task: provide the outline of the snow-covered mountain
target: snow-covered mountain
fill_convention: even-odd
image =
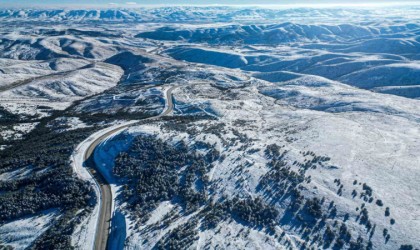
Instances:
[[[94,180],[108,184],[112,209],[108,248],[116,249],[420,249],[420,195],[419,191],[420,165],[420,9],[416,6],[400,6],[376,8],[299,8],[187,7],[174,7],[118,9],[0,10],[0,74],[0,229],[0,248],[33,249],[89,249],[95,242],[101,203],[105,198]]]
[[[210,6],[202,7],[180,6],[175,6],[155,8],[141,8],[91,9],[6,9],[0,10],[0,18],[4,21],[39,21],[54,22],[69,21],[84,22],[88,21],[127,22],[177,22],[181,23],[198,22],[204,23],[213,21],[220,22],[249,22],[254,23],[264,21],[268,21],[275,22],[279,20],[298,20],[305,23],[310,21],[323,22],[334,21],[338,18],[342,20],[365,21],[372,21],[371,17],[376,17],[374,21],[378,21],[403,18],[406,19],[417,20],[417,16],[418,6],[404,6],[381,8],[375,6],[370,8],[308,8],[300,7],[290,8],[278,7],[270,8],[248,7],[239,7]]]
[[[187,29],[172,28],[164,27],[152,32],[144,32],[137,35],[139,37],[161,40],[178,41],[185,41],[199,43],[228,44],[242,43],[245,44],[266,44],[264,45],[298,42],[346,42],[353,46],[357,42],[363,39],[368,40],[380,37],[385,38],[376,42],[381,44],[386,43],[386,39],[405,38],[410,36],[418,37],[420,28],[418,24],[412,23],[393,26],[387,26],[359,24],[340,24],[336,25],[310,24],[300,24],[287,22],[285,23],[270,25],[235,25],[200,28],[191,27]],[[364,44],[367,50],[373,50],[375,39],[370,43]],[[339,50],[343,45],[335,47]]]

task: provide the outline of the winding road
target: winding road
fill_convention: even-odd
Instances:
[[[100,191],[99,214],[95,233],[94,248],[96,250],[103,250],[107,248],[108,239],[112,212],[112,199],[113,199],[110,185],[97,167],[93,158],[94,152],[97,146],[108,138],[135,124],[139,123],[141,121],[136,121],[134,122],[128,122],[120,125],[110,130],[107,128],[97,133],[97,138],[91,141],[91,142],[84,153],[83,159],[85,167],[87,168],[91,176],[95,181]],[[164,111],[160,114],[156,116],[143,119],[143,121],[156,119],[166,115],[173,111],[172,91],[177,87],[173,86],[165,91],[166,104]]]

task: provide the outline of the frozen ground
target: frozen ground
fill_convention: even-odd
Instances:
[[[170,84],[179,86],[173,93],[174,110],[170,116],[132,127],[100,144],[94,154],[95,161],[111,185],[114,199],[110,245],[117,249],[152,249],[161,244],[193,249],[306,249],[310,248],[361,249],[399,249],[403,244],[419,248],[420,186],[420,41],[419,6],[400,6],[352,8],[306,8],[184,7],[102,10],[0,10],[0,19],[5,25],[0,28],[0,148],[17,143],[39,125],[54,130],[59,136],[83,129],[99,129],[76,147],[69,161],[75,177],[91,184],[98,199],[90,214],[82,216],[83,210],[76,210],[74,216],[82,218],[72,231],[71,244],[77,249],[91,249],[94,243],[100,198],[99,189],[87,170],[82,167],[84,154],[92,141],[121,124],[131,124],[143,118],[161,113],[164,108],[163,88]],[[114,174],[120,153],[129,152],[136,138],[160,140],[173,148],[186,144],[185,154],[204,155],[215,150],[220,153],[216,161],[207,162],[203,180],[209,181],[207,186],[197,181],[191,188],[193,193],[204,188],[204,200],[189,211],[180,196],[162,196],[139,218],[140,204],[134,210],[124,195],[136,184]],[[20,249],[30,248],[60,216],[61,210],[49,209],[16,219],[0,222],[0,243]],[[253,212],[249,208],[245,217],[237,211],[223,217],[208,211],[218,211],[216,206],[235,198],[250,201],[261,197],[263,204],[278,212],[274,225],[252,224]],[[50,166],[38,167],[34,172],[29,164],[0,171],[0,184],[16,181],[16,191],[29,179],[50,171]],[[181,183],[189,166],[177,166],[178,161],[170,163]],[[211,216],[217,223],[209,228],[208,221]],[[133,157],[146,157],[138,152]],[[279,155],[271,155],[277,148]]]
[[[287,152],[287,162],[302,161],[301,151],[311,151],[318,155],[327,155],[332,158],[329,163],[332,167],[322,167],[310,171],[311,180],[310,184],[304,184],[304,193],[310,197],[324,197],[329,202],[334,201],[339,211],[339,218],[348,212],[351,218],[347,223],[353,234],[366,239],[366,228],[356,220],[357,213],[355,209],[365,202],[357,197],[352,197],[352,189],[362,193],[361,187],[354,187],[353,180],[369,185],[374,191],[374,200],[380,200],[385,204],[382,208],[374,203],[366,203],[372,223],[376,225],[376,232],[370,240],[377,249],[397,249],[402,242],[411,242],[415,245],[419,236],[414,229],[420,226],[417,220],[419,208],[417,204],[420,198],[416,190],[420,158],[416,153],[420,147],[419,110],[418,101],[389,96],[386,101],[375,100],[377,94],[350,88],[346,91],[327,85],[330,93],[318,93],[313,96],[333,98],[337,94],[341,94],[343,98],[353,98],[365,95],[370,96],[359,100],[352,99],[351,103],[357,103],[358,107],[350,106],[320,109],[311,107],[313,101],[311,96],[275,97],[282,101],[262,96],[256,87],[235,91],[238,99],[229,101],[213,100],[209,102],[220,116],[215,124],[223,124],[221,135],[205,132],[204,128],[214,122],[199,122],[188,125],[199,131],[182,133],[165,129],[158,135],[165,141],[176,143],[181,140],[190,145],[199,141],[210,143],[226,155],[225,160],[217,164],[208,176],[213,182],[216,197],[223,195],[253,196],[262,194],[256,191],[260,179],[267,171],[265,165],[267,161],[263,150],[252,154],[246,152],[250,149],[262,149],[273,143],[284,145]],[[200,231],[194,247],[207,246],[229,248],[253,248],[276,249],[285,243],[263,233],[250,231],[242,239],[236,234],[243,228],[234,221],[221,223],[215,230]],[[129,233],[129,244],[133,247],[143,240],[144,244],[138,248],[149,248],[174,227],[186,222],[189,216],[180,214],[182,216],[163,232],[159,229],[147,230],[142,227]],[[180,88],[175,94],[176,98],[184,103],[196,103],[218,95],[221,99],[227,94],[209,86]],[[293,246],[302,240],[293,222],[278,225],[279,232],[285,231]],[[175,205],[164,201],[152,214],[149,222],[158,220],[157,214],[163,214]],[[318,86],[318,78],[302,78],[298,84],[293,83],[296,92],[308,85]],[[154,135],[158,124],[138,127],[136,130]],[[239,142],[231,132],[236,130],[246,135],[247,139],[245,143]],[[339,179],[344,186],[343,194],[338,194],[334,179]],[[240,175],[233,174],[239,165],[251,165]],[[386,243],[382,232],[385,227],[392,236]],[[391,217],[384,217],[384,207],[389,207],[393,211]],[[222,141],[237,141],[227,147]],[[280,209],[284,209],[284,204],[273,201]],[[269,83],[260,83],[264,88],[271,88]],[[317,99],[316,105],[326,105],[324,101],[320,103]],[[394,218],[396,223],[391,225],[389,219]],[[317,91],[322,91],[322,87],[317,87]],[[197,93],[193,98],[190,93]],[[359,91],[364,93],[353,94]]]
[[[36,215],[23,218],[0,225],[0,242],[15,249],[25,249],[34,241],[44,232],[48,229],[51,223],[59,217],[59,213],[56,211],[51,210],[47,211],[44,211]]]
[[[22,138],[23,135],[30,132],[39,123],[21,123],[23,124],[19,124],[12,126],[1,126],[0,129],[0,136],[1,136],[3,140],[7,141],[8,140],[16,140]]]
[[[99,214],[99,208],[101,200],[100,195],[99,185],[97,183],[92,177],[88,170],[84,166],[84,159],[85,153],[89,146],[91,142],[98,138],[109,131],[117,127],[127,124],[134,123],[135,121],[120,123],[114,125],[109,128],[105,129],[93,134],[88,138],[77,146],[74,153],[71,157],[71,164],[74,171],[77,175],[81,179],[91,183],[94,188],[95,194],[99,199],[92,212],[88,217],[84,219],[76,229],[72,237],[72,243],[79,249],[90,249],[94,246],[94,242],[96,230],[97,223]]]

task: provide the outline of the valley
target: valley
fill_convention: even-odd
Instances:
[[[420,249],[420,196],[419,190],[420,166],[420,28],[418,6],[371,8],[297,8],[194,7],[169,7],[129,9],[112,9],[0,10],[0,71],[0,249]]]

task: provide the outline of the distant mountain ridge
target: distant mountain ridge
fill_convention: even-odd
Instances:
[[[282,9],[257,8],[243,7],[227,7],[219,6],[197,7],[175,6],[173,7],[122,9],[117,8],[115,9],[0,9],[0,20],[4,21],[23,20],[30,20],[54,22],[67,21],[77,21],[81,22],[85,21],[138,22],[198,22],[209,22],[217,20],[217,22],[257,22],[260,20],[284,21],[305,18],[307,21],[332,18],[342,18],[347,20],[362,21],[367,15],[381,17],[386,13],[395,13],[394,18],[418,18],[416,15],[416,7],[407,8],[403,7],[395,9],[387,8],[379,9],[351,9],[347,8],[337,9],[296,8]]]

